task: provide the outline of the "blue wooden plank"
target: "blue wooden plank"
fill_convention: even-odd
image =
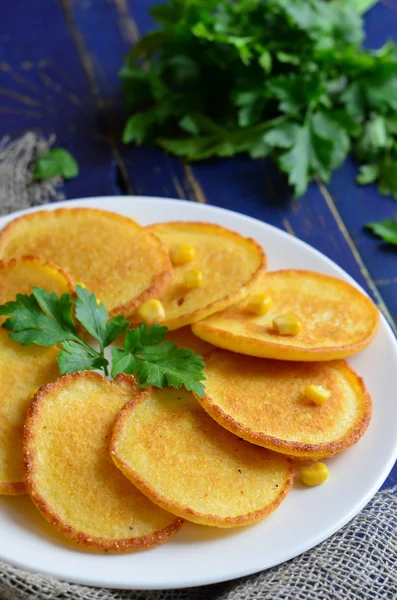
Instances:
[[[139,34],[137,26],[124,0],[97,0],[94,5],[87,3],[69,3],[69,9],[87,55],[87,60],[99,91],[100,98],[107,115],[107,130],[119,138],[126,118],[123,108],[124,102],[120,91],[121,83],[118,73],[132,44],[137,41]],[[156,148],[143,148],[121,146],[118,150],[129,176],[131,187],[135,194],[166,196],[197,199],[188,180],[188,173],[180,161]],[[147,13],[148,2],[136,3],[139,9]],[[111,41],[111,51],[109,51],[109,41]]]
[[[82,172],[79,177],[66,183],[63,190],[67,197],[74,197],[118,193],[116,182],[116,168],[107,142],[99,136],[94,99],[72,38],[67,28],[63,14],[57,0],[40,0],[40,8],[29,0],[20,0],[16,2],[0,2],[0,138],[4,135],[17,136],[28,130],[40,131],[46,137],[56,132],[58,145],[68,148],[76,156]]]
[[[397,4],[395,0],[381,0],[368,11],[364,18],[365,24],[366,38],[364,45],[369,48],[378,49],[388,40],[397,40]]]
[[[397,289],[397,278],[389,278],[391,279],[380,280],[376,280],[377,286],[385,302],[390,309],[391,315],[395,322],[397,322],[397,311],[396,307]],[[397,252],[395,252],[394,261],[397,261]]]

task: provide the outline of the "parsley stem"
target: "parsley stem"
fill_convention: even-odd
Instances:
[[[84,340],[77,336],[73,336],[73,340],[86,349],[89,354],[94,357],[104,357],[101,354],[84,341]]]
[[[100,344],[100,352],[99,354],[101,359],[105,359],[104,352],[104,348],[103,344]],[[104,364],[103,367],[104,373],[106,377],[109,376],[108,364]]]
[[[288,120],[288,116],[284,115],[283,116],[277,117],[271,120],[267,121],[262,124],[263,130],[266,130],[274,126],[284,122]]]

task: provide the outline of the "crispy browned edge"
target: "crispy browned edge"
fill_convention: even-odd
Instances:
[[[250,290],[260,277],[266,272],[268,264],[267,256],[261,245],[252,238],[246,237],[235,231],[213,223],[209,223],[198,221],[169,221],[171,222],[157,223],[145,227],[155,235],[156,227],[175,225],[187,227],[204,227],[208,229],[213,229],[221,235],[225,235],[225,231],[228,236],[238,238],[247,242],[257,251],[260,262],[258,268],[252,277],[250,281],[243,286],[246,291]],[[191,324],[214,313],[224,309],[241,299],[241,291],[227,294],[227,295],[205,306],[185,315],[169,320],[165,319],[164,323],[170,330],[179,328],[183,326]]]
[[[27,490],[32,500],[45,519],[51,523],[56,529],[75,542],[91,549],[108,552],[115,552],[136,551],[156,546],[164,542],[177,532],[184,523],[183,519],[176,518],[165,528],[150,535],[134,538],[110,539],[88,535],[82,531],[78,531],[74,527],[69,525],[56,514],[43,496],[41,496],[36,486],[36,454],[34,442],[35,436],[35,427],[40,418],[40,408],[45,401],[48,393],[58,390],[82,377],[95,379],[109,386],[110,392],[112,384],[99,373],[90,371],[72,373],[59,378],[54,382],[41,387],[34,396],[29,408],[24,429],[24,440],[23,449],[25,482]],[[125,381],[131,385],[131,394],[135,389],[135,380],[131,375],[121,374],[115,378],[115,382]]]
[[[362,437],[370,422],[372,414],[372,399],[365,385],[363,378],[358,375],[345,360],[332,361],[332,367],[342,371],[355,389],[356,395],[361,404],[361,417],[345,436],[336,441],[322,444],[308,444],[301,442],[294,442],[277,438],[255,430],[238,422],[217,405],[215,400],[207,394],[202,398],[195,394],[196,399],[204,409],[216,422],[236,435],[252,443],[286,455],[296,459],[317,459],[330,457],[354,445]],[[208,355],[207,360],[212,356]],[[212,353],[222,351],[217,350]]]
[[[154,275],[152,283],[144,292],[129,302],[123,304],[113,309],[109,312],[110,317],[122,314],[127,316],[133,313],[139,305],[148,299],[160,295],[165,289],[171,280],[172,274],[172,266],[168,254],[160,240],[152,234],[150,234],[151,242],[156,245],[163,255],[164,261],[164,269],[160,272]],[[42,210],[22,215],[11,221],[0,231],[0,256],[1,256],[14,227],[19,221],[23,220],[39,218],[49,218],[55,214],[60,215],[73,211],[76,212],[100,213],[110,219],[114,219],[125,223],[129,221],[141,229],[142,232],[148,233],[145,228],[140,225],[133,218],[124,216],[114,212],[86,207],[79,207],[75,208],[60,208],[53,210]]]
[[[265,358],[280,360],[305,361],[310,362],[335,360],[349,357],[365,349],[371,342],[379,329],[380,323],[379,311],[371,299],[366,296],[356,288],[349,283],[337,278],[312,271],[293,269],[285,269],[266,273],[266,279],[283,274],[299,274],[314,276],[328,280],[332,280],[334,283],[346,288],[364,300],[372,317],[374,324],[368,335],[356,343],[342,346],[310,348],[294,346],[282,342],[276,343],[240,335],[224,330],[204,321],[192,324],[192,332],[202,339],[224,349],[235,351],[240,341],[245,347],[245,351],[238,349],[239,353]]]
[[[174,504],[145,481],[141,476],[136,473],[132,467],[117,454],[117,443],[125,422],[133,410],[135,406],[144,401],[150,396],[154,388],[149,388],[138,392],[122,408],[117,417],[114,425],[110,448],[111,455],[116,465],[132,482],[138,489],[155,503],[162,508],[185,519],[201,524],[223,527],[231,527],[247,525],[255,522],[263,518],[275,510],[280,504],[292,487],[294,476],[293,460],[286,458],[288,469],[288,475],[285,481],[285,485],[280,491],[276,499],[262,509],[247,514],[232,518],[222,518],[216,515],[206,514],[200,513],[180,504]]]
[[[37,257],[28,255],[17,258],[13,258],[6,261],[0,259],[0,277],[1,275],[1,270],[12,264],[16,264],[20,262],[30,262],[39,263],[43,266],[47,266],[59,272],[60,275],[64,277],[66,285],[71,293],[73,289],[73,284],[70,277],[66,271],[51,261]],[[24,481],[18,482],[0,483],[0,495],[18,495],[27,494],[27,490]]]

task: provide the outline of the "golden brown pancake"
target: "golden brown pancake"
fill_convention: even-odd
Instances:
[[[284,498],[291,487],[293,478],[291,464],[283,457],[243,441],[218,425],[200,406],[189,391],[169,388],[162,390],[151,388],[139,393],[125,405],[116,421],[111,444],[111,453],[116,464],[129,479],[156,504],[184,518],[197,523],[221,527],[232,527],[255,522],[272,512]]]
[[[374,337],[379,327],[379,313],[373,302],[354,287],[344,281],[318,273],[306,271],[284,270],[269,273],[255,284],[251,294],[268,294],[272,300],[272,306],[268,313],[260,316],[251,313],[245,308],[245,303],[241,302],[192,326],[193,333],[216,346],[236,352],[253,356],[283,360],[310,361],[325,361],[348,357],[357,353],[367,347]],[[288,313],[293,313],[302,322],[302,330],[297,336],[287,336],[278,334],[273,327],[273,318]]]
[[[29,396],[32,391],[46,383],[55,380],[59,373],[56,348],[41,348],[35,345],[24,347],[10,339],[7,331],[0,329],[0,387],[1,391],[0,402],[0,494],[13,495],[27,493],[23,479],[22,440],[24,419],[30,401]],[[66,274],[55,265],[37,258],[27,257],[6,262],[0,261],[0,305],[15,299],[17,294],[30,294],[35,286],[54,292],[58,295],[71,291],[71,284]],[[0,317],[1,324],[7,317]]]
[[[299,458],[315,460],[333,455],[353,445],[364,433],[370,421],[372,409],[372,402],[363,381],[344,360],[327,362],[309,363],[278,361],[249,357],[221,350],[216,350],[206,357],[206,396],[202,399],[197,399],[210,416],[225,428],[246,440],[272,450]],[[305,390],[308,385],[319,385],[332,393],[321,407],[307,400]]]
[[[158,240],[132,219],[113,213],[101,210],[86,208],[72,208],[37,212],[24,215],[10,222],[0,233],[0,258],[7,259],[29,254],[53,261],[68,272],[74,283],[82,283],[102,300],[112,316],[119,314],[129,315],[144,301],[160,294],[166,287],[171,277],[172,268],[167,254]]]
[[[146,229],[159,237],[169,251],[179,244],[189,244],[195,251],[194,259],[182,265],[174,265],[172,281],[160,298],[165,310],[165,319],[163,323],[170,329],[175,329],[197,321],[236,302],[246,296],[253,284],[266,269],[267,260],[262,248],[254,241],[239,234],[214,224],[189,222],[169,222],[150,226]],[[187,289],[184,283],[184,276],[190,269],[199,269],[203,277],[202,286],[192,289]]]
[[[135,390],[134,378],[127,375],[119,375],[114,382],[110,382],[96,372],[79,372],[59,378],[56,382],[45,386],[36,393],[27,416],[24,435],[24,465],[26,486],[33,501],[43,516],[68,538],[93,550],[118,552],[139,550],[155,546],[169,539],[183,525],[183,520],[161,509],[145,497],[115,466],[110,456],[109,447],[112,429],[116,415]]]

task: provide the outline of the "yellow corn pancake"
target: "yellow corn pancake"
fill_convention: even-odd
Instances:
[[[75,283],[82,283],[103,301],[111,316],[119,314],[128,315],[147,299],[160,294],[165,288],[171,277],[171,265],[167,255],[156,237],[151,235],[132,219],[109,212],[95,209],[83,208],[40,211],[22,216],[9,223],[0,233],[0,258],[7,259],[24,255],[38,256],[52,261],[67,271]]]
[[[197,398],[209,415],[225,428],[248,441],[281,453],[296,457],[315,460],[333,455],[355,444],[365,431],[371,418],[372,402],[362,380],[344,360],[330,362],[306,363],[279,361],[248,357],[221,350],[216,350],[206,358],[206,394],[203,399]]]
[[[149,226],[147,230],[158,236],[167,249],[173,262],[173,275],[171,283],[160,298],[165,312],[164,324],[170,329],[175,329],[199,320],[236,302],[245,296],[254,283],[265,270],[267,263],[266,257],[261,247],[254,241],[217,225],[191,222],[170,222]],[[190,277],[199,281],[191,283]]]
[[[216,346],[236,352],[253,356],[283,360],[310,361],[325,361],[343,358],[353,355],[367,347],[377,332],[379,324],[379,316],[378,311],[373,302],[348,283],[332,277],[308,271],[284,270],[269,273],[255,284],[252,295],[268,298],[270,307],[265,314],[257,314],[248,308],[250,298],[191,326],[194,334]],[[281,333],[273,321],[279,322],[280,318],[292,327],[289,335]]]
[[[116,552],[137,550],[155,546],[169,539],[183,525],[183,520],[161,509],[145,497],[115,466],[110,456],[109,445],[115,417],[125,403],[135,391],[134,379],[127,375],[119,375],[114,382],[110,382],[96,372],[79,372],[59,378],[56,382],[43,387],[36,393],[28,412],[24,435],[24,465],[26,486],[32,499],[45,518],[70,539],[91,549]]]
[[[10,339],[7,331],[0,329],[0,387],[1,391],[0,402],[0,494],[18,494],[27,493],[23,479],[22,442],[24,418],[29,405],[31,392],[46,383],[55,380],[59,373],[56,348],[41,348],[35,345],[24,347]],[[71,291],[71,285],[66,275],[56,266],[36,258],[27,257],[6,262],[0,261],[0,304],[14,300],[19,293],[30,294],[35,286],[54,292],[58,295]],[[2,316],[0,323],[6,319]]]
[[[117,418],[113,433],[111,448],[112,457],[119,468],[140,490],[159,506],[193,522],[220,527],[232,527],[256,522],[274,510],[284,498],[290,489],[293,477],[290,462],[282,456],[245,442],[218,425],[201,407],[190,392],[168,388],[163,390],[150,388],[139,393],[127,403]]]

